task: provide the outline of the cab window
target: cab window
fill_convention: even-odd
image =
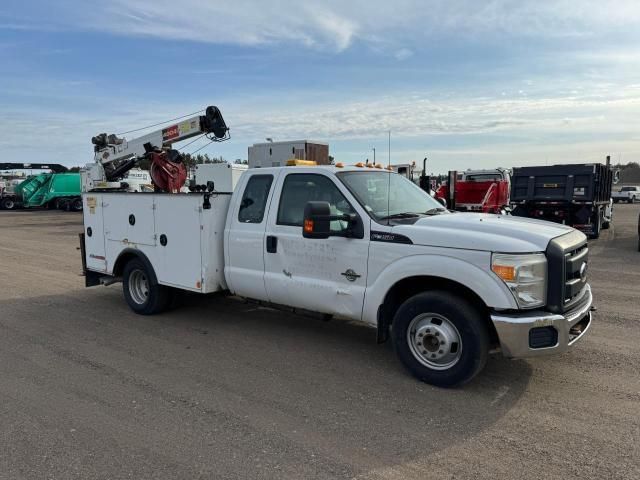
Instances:
[[[284,225],[302,227],[303,223],[304,210],[307,202],[312,201],[325,201],[329,203],[331,210],[331,215],[354,214],[355,211],[334,183],[326,176],[315,174],[289,174],[285,179],[280,199],[277,220],[277,224]],[[331,221],[331,233],[340,233],[346,231],[349,223],[341,220]]]
[[[243,194],[238,215],[238,221],[241,223],[261,223],[263,220],[268,196],[273,179],[273,175],[253,175],[249,180]]]

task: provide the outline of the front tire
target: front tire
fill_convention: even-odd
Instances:
[[[166,309],[171,299],[169,288],[158,284],[155,280],[153,274],[141,260],[136,258],[129,261],[124,268],[123,277],[123,291],[125,299],[130,308],[136,313],[143,315],[152,315],[161,312]]]
[[[83,203],[81,198],[77,198],[71,201],[71,207],[73,211],[79,212],[83,210]]]
[[[11,210],[15,209],[16,205],[14,200],[11,198],[6,198],[2,200],[1,206],[2,208],[7,210]]]
[[[485,366],[489,349],[489,332],[480,312],[466,300],[445,291],[430,291],[418,294],[405,301],[399,308],[393,320],[392,331],[395,350],[400,360],[409,371],[420,380],[439,387],[450,387],[466,383],[476,376]]]

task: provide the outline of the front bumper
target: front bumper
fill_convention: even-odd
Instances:
[[[565,352],[581,338],[585,335],[591,325],[593,308],[592,304],[593,300],[590,286],[586,285],[584,298],[576,308],[562,315],[541,311],[526,311],[516,314],[505,314],[497,313],[490,315],[498,335],[502,352],[505,357],[512,358],[519,358],[553,354]]]

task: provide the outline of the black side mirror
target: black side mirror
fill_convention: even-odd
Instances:
[[[311,201],[306,204],[304,212],[303,234],[303,238],[325,239],[331,236],[330,222],[338,220],[343,221],[348,223],[348,228],[344,232],[338,233],[334,232],[333,236],[343,236],[349,238],[364,238],[364,226],[359,216],[355,213],[338,215],[331,215],[331,210],[329,202],[315,201]]]
[[[306,205],[304,210],[303,231],[303,238],[324,239],[330,237],[330,205],[328,202],[316,201],[309,201]]]

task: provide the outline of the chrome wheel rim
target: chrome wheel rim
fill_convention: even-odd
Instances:
[[[461,357],[462,351],[462,341],[459,331],[451,321],[442,315],[434,313],[424,313],[415,317],[411,322],[407,331],[407,341],[413,355],[422,365],[435,370],[445,370],[455,365]]]
[[[149,294],[149,283],[146,274],[141,270],[135,270],[130,274],[129,281],[129,292],[134,302],[140,305],[144,305],[147,301]]]

